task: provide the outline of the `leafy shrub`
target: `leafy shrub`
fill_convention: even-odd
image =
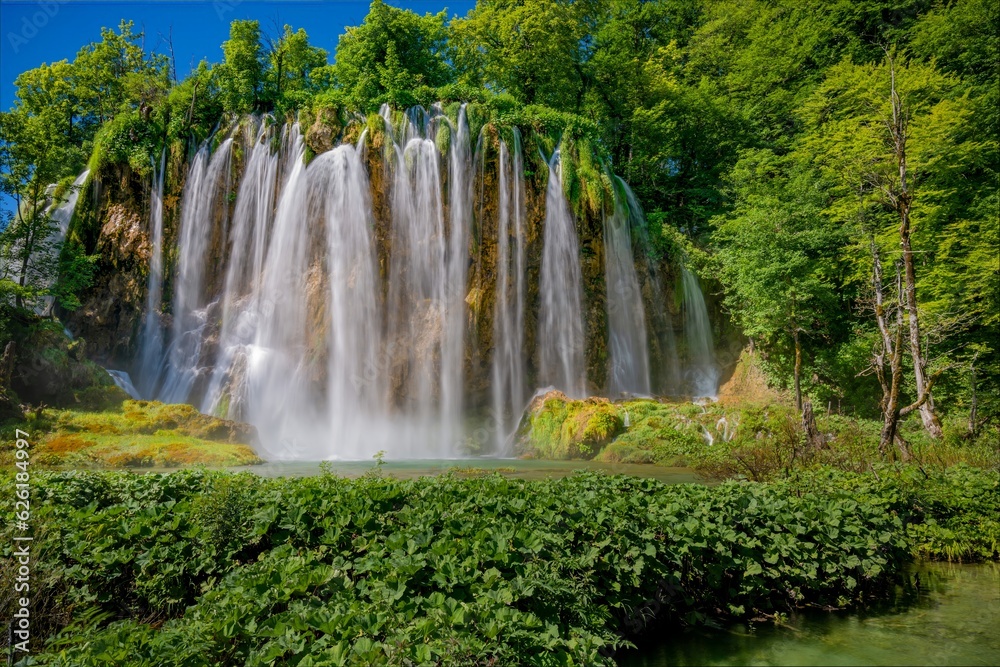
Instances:
[[[127,164],[138,174],[144,176],[151,174],[154,156],[158,154],[162,145],[162,130],[155,123],[143,118],[138,111],[129,111],[118,115],[101,127],[94,139],[94,148],[88,169],[95,174],[101,172],[102,167],[109,164]]]
[[[902,520],[880,498],[852,499],[848,485],[834,491],[730,482],[717,487],[667,486],[654,481],[589,473],[559,480],[527,481],[491,476],[465,480],[452,475],[405,481],[375,475],[349,481],[328,474],[306,479],[263,479],[194,470],[160,476],[113,473],[46,473],[35,479],[37,526],[51,532],[44,563],[46,594],[58,598],[76,621],[61,631],[33,665],[97,665],[116,658],[131,665],[244,664],[522,664],[526,665],[613,664],[612,652],[654,619],[696,624],[723,618],[775,613],[805,604],[849,606],[879,593],[909,556]],[[169,620],[151,627],[149,619]]]

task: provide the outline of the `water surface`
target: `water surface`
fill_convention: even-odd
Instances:
[[[651,478],[667,483],[706,483],[692,469],[641,464],[614,464],[583,460],[559,461],[493,458],[462,458],[458,459],[434,459],[388,460],[381,466],[383,474],[403,479],[437,475],[452,472],[463,475],[474,475],[497,472],[506,476],[524,479],[540,479],[565,477],[579,470],[589,470]],[[268,462],[260,465],[232,468],[237,471],[249,471],[267,477],[296,477],[317,475],[322,472],[321,463],[316,461],[291,462]],[[377,465],[372,461],[329,461],[322,466],[338,476],[358,477],[374,469]]]
[[[791,617],[786,628],[759,624],[754,630],[742,624],[719,630],[660,631],[658,639],[651,638],[637,651],[618,657],[622,667],[653,667],[703,665],[1000,665],[1000,564],[964,565],[927,562],[910,568],[905,585],[898,587],[894,598],[879,609],[848,613],[806,612]]]

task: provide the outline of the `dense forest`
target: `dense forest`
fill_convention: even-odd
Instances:
[[[996,340],[1000,303],[997,260],[998,10],[987,1],[933,2],[759,2],[579,0],[482,1],[465,17],[423,16],[376,1],[362,25],[347,29],[332,54],[311,44],[303,28],[268,34],[257,21],[233,21],[218,64],[205,62],[181,79],[169,54],[144,51],[142,35],[127,21],[80,50],[75,60],[45,64],[18,76],[16,105],[2,116],[2,187],[19,205],[5,214],[3,245],[9,271],[2,284],[4,338],[12,336],[25,310],[46,296],[70,311],[93,270],[93,241],[71,237],[57,256],[39,251],[54,223],[46,214],[47,185],[58,182],[63,193],[81,169],[119,162],[147,175],[165,145],[197,146],[230,114],[373,113],[384,103],[400,108],[456,100],[474,103],[489,120],[586,141],[600,160],[631,183],[647,214],[651,244],[660,253],[683,252],[721,299],[723,310],[762,355],[771,381],[819,404],[868,418],[919,413],[931,436],[940,436],[943,415],[970,435],[996,430],[1000,371]]]

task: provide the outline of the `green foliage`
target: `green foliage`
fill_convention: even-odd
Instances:
[[[327,51],[309,45],[307,33],[301,28],[294,32],[290,25],[285,25],[281,37],[271,45],[269,55],[269,85],[276,112],[280,116],[305,106],[323,79],[323,70],[327,65]]]
[[[171,88],[165,103],[165,116],[169,119],[167,123],[167,134],[172,139],[193,139],[193,143],[198,144],[205,140],[223,113],[223,104],[219,92],[218,77],[206,61],[202,61],[188,77]]]
[[[582,62],[585,56],[582,41],[585,35],[581,14],[585,5],[557,0],[481,0],[466,18],[453,21],[450,27],[456,65],[462,82],[479,86],[483,85],[510,94],[521,103],[544,105],[555,109],[580,111],[583,93]]]
[[[78,83],[84,123],[96,129],[94,122],[103,123],[123,111],[149,109],[158,102],[169,86],[166,56],[145,51],[143,47],[144,34],[133,32],[134,22],[122,20],[116,33],[113,29],[101,28],[101,41],[92,43],[79,51],[73,64],[75,77]]]
[[[814,173],[787,167],[772,151],[747,151],[732,171],[731,180],[737,193],[735,209],[721,219],[715,239],[723,247],[716,259],[727,291],[725,301],[745,334],[764,346],[773,357],[782,354],[784,377],[792,376],[797,351],[801,349],[803,341],[811,339],[817,347],[822,347],[831,317],[836,313],[838,288],[835,250],[844,242],[842,229],[826,223],[823,214],[824,194]]]
[[[422,86],[438,87],[451,82],[452,75],[445,58],[445,12],[420,16],[408,10],[397,9],[380,0],[373,0],[370,10],[361,26],[350,28],[339,40],[333,70],[333,77],[349,105],[365,112],[374,111],[383,103],[388,102],[399,108],[409,107],[418,102],[413,91]]]
[[[154,158],[162,144],[162,130],[143,118],[138,112],[129,112],[118,115],[111,121],[102,126],[94,141],[94,149],[89,165],[90,170],[98,174],[106,165],[117,164],[126,164],[133,170],[142,175],[148,175],[152,173]]]
[[[940,470],[926,471],[913,466],[899,468],[879,467],[875,475],[839,472],[827,469],[797,475],[785,483],[788,487],[816,493],[848,493],[860,502],[880,506],[883,512],[898,515],[906,526],[908,539],[914,554],[935,559],[964,562],[996,559],[1000,554],[1000,475],[995,469],[991,471],[979,470],[962,464]]]
[[[255,110],[261,98],[263,91],[264,56],[259,22],[255,20],[236,20],[231,23],[229,39],[223,43],[222,48],[224,56],[223,62],[219,65],[216,74],[220,92],[220,99],[225,110],[232,113],[245,114]]]
[[[93,280],[98,255],[87,255],[80,244],[72,240],[65,240],[62,246],[59,257],[58,275],[57,280],[52,290],[59,306],[66,311],[73,311],[80,307],[79,294],[90,286]]]
[[[453,476],[404,481],[374,476],[349,481],[329,475],[302,479],[268,479],[190,471],[161,476],[106,473],[43,474],[35,479],[36,549],[46,557],[34,565],[46,587],[37,593],[91,612],[61,631],[34,664],[96,664],[118,656],[134,665],[255,664],[292,660],[330,664],[523,664],[527,665],[614,664],[609,653],[649,623],[665,620],[693,624],[786,611],[802,604],[843,605],[860,603],[882,590],[909,556],[903,523],[876,496],[860,502],[844,491],[805,492],[750,484],[668,486],[649,480],[588,474],[541,482],[511,480],[495,475],[466,480]],[[155,616],[167,622],[150,627],[142,620]]]

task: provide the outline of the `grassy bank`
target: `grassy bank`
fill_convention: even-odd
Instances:
[[[823,441],[822,448],[807,447],[799,413],[793,407],[779,403],[716,403],[666,402],[648,399],[613,402],[600,398],[573,401],[556,392],[535,401],[518,434],[521,455],[547,459],[591,459],[613,463],[646,463],[694,468],[704,475],[716,479],[739,477],[760,481],[776,479],[805,466],[826,465],[853,472],[869,471],[872,466],[893,461],[894,451],[887,459],[878,452],[880,422],[820,412],[815,420]],[[902,434],[912,446],[916,464],[941,468],[961,463],[1000,471],[1000,446],[983,438],[970,442],[964,423],[945,421],[945,437],[939,441],[930,441],[917,418],[902,423]]]
[[[196,465],[223,467],[261,463],[253,448],[255,432],[251,426],[203,415],[190,405],[168,405],[152,401],[119,400],[99,410],[45,408],[29,412],[24,418],[7,422],[0,431],[9,436],[18,428],[30,433],[33,447],[32,463],[51,468],[175,468]],[[0,464],[10,463],[13,455],[13,437],[3,437]]]
[[[148,477],[114,472],[44,473],[34,479],[35,611],[40,635],[52,635],[47,653],[30,659],[36,665],[143,665],[274,664],[291,665],[412,664],[577,665],[614,664],[615,651],[653,621],[693,624],[774,616],[800,606],[850,607],[878,598],[913,554],[948,556],[947,534],[980,541],[966,553],[984,558],[997,545],[1000,491],[996,474],[961,466],[926,477],[910,468],[876,477],[829,470],[802,474],[778,483],[727,482],[718,486],[665,485],[649,480],[587,473],[551,481],[510,480],[497,475],[465,480],[452,475],[403,481],[372,475],[352,481],[330,475],[298,479],[270,479],[197,470]],[[3,591],[9,591],[10,565],[5,565]]]

